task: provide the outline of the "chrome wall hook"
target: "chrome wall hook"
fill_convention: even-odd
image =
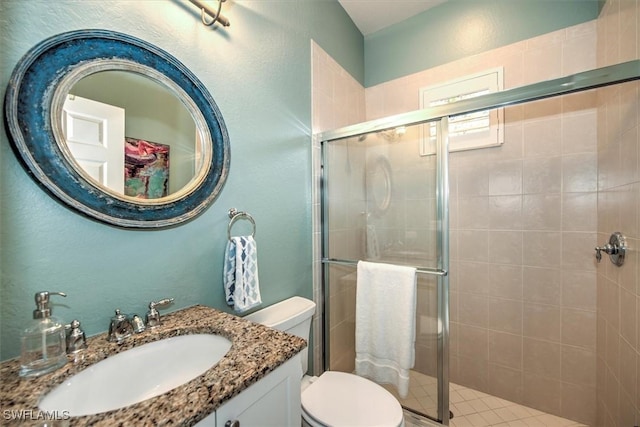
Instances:
[[[602,252],[608,254],[612,263],[617,266],[621,266],[624,264],[626,248],[626,241],[624,235],[619,232],[614,232],[610,237],[608,244],[594,248],[596,252],[595,256],[598,263],[602,260]]]

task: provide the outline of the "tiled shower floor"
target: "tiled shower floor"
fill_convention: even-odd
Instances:
[[[583,424],[552,415],[456,384],[450,383],[450,409],[454,415],[450,422],[451,427],[483,427],[488,426],[511,427],[519,426],[554,427],[587,427]],[[400,399],[397,395],[395,388],[391,386],[385,386],[400,402],[404,407],[428,414],[436,414],[436,379],[431,377],[411,370],[410,390],[406,399]],[[407,427],[413,426],[410,420],[407,420]]]

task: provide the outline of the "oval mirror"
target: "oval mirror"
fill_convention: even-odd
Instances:
[[[369,212],[379,216],[385,212],[390,206],[392,197],[392,188],[391,167],[387,158],[383,156],[370,159],[367,166],[366,179],[366,191],[369,208]]]
[[[186,67],[169,54],[146,42],[124,34],[101,30],[82,30],[57,35],[38,44],[25,55],[14,69],[5,98],[5,115],[10,138],[15,151],[30,174],[46,190],[66,205],[94,219],[120,227],[157,228],[175,225],[195,217],[214,201],[225,183],[229,166],[229,140],[222,116],[208,91]]]

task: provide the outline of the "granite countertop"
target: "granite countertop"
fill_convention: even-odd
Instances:
[[[36,419],[40,414],[37,403],[41,397],[71,376],[112,355],[143,344],[170,337],[189,334],[210,333],[221,335],[232,341],[231,349],[218,363],[199,377],[164,394],[127,407],[95,415],[69,418],[68,426],[132,426],[193,425],[214,411],[223,403],[241,392],[298,353],[306,346],[306,340],[205,306],[198,305],[163,315],[161,327],[128,337],[122,344],[108,342],[106,332],[88,339],[88,349],[83,351],[83,360],[70,362],[54,372],[35,378],[22,378],[18,376],[19,359],[11,359],[0,364],[0,425],[42,425],[42,419]]]

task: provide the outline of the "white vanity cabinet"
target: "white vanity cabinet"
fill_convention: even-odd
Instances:
[[[197,424],[198,427],[272,427],[300,426],[301,420],[301,370],[300,353],[293,357],[260,380],[250,386],[239,394],[223,404],[214,412]]]

